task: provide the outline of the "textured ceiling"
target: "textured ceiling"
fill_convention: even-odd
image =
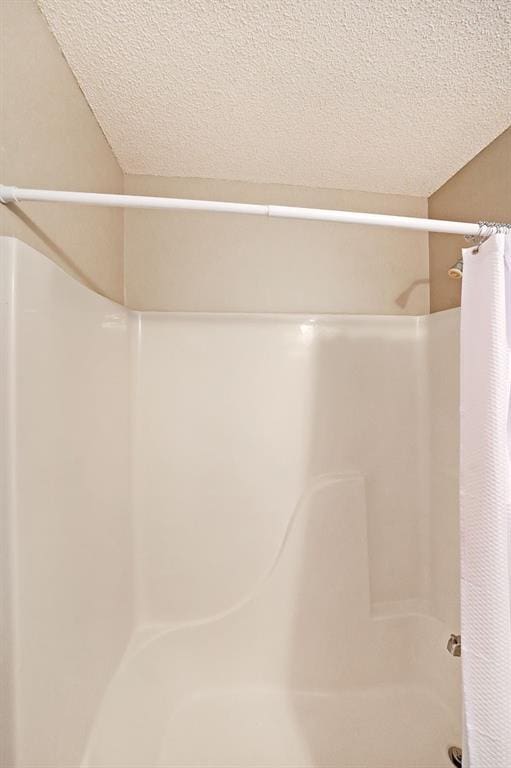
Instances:
[[[78,80],[125,173],[233,179],[421,195],[429,195],[511,123],[511,0],[39,0],[40,6]]]

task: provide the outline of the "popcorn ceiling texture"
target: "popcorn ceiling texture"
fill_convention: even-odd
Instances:
[[[230,179],[428,196],[511,123],[511,69],[510,64],[511,0],[342,0],[146,0],[39,0],[39,4],[124,171],[133,174]]]

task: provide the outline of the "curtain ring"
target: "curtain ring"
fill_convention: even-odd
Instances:
[[[477,222],[478,226],[478,231],[477,235],[467,237],[466,239],[476,244],[472,251],[474,254],[478,253],[481,245],[488,240],[491,235],[498,232],[500,225],[495,222],[490,222],[482,220]]]

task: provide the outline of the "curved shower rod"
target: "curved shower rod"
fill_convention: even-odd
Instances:
[[[476,237],[481,234],[481,223],[470,223],[391,215],[287,206],[199,200],[150,196],[63,191],[23,188],[0,185],[0,202],[4,204],[23,202],[52,202],[113,207],[194,211],[256,215],[272,217],[381,226],[454,234]],[[487,227],[492,226],[496,232],[505,230],[509,225],[491,224],[485,223]]]

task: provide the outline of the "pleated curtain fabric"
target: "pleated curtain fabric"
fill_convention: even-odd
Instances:
[[[461,614],[464,723],[463,768],[511,768],[511,431],[510,408],[511,382],[511,234],[496,234],[478,247],[464,249],[461,321],[461,370],[460,393],[461,412],[460,457],[461,601]]]

